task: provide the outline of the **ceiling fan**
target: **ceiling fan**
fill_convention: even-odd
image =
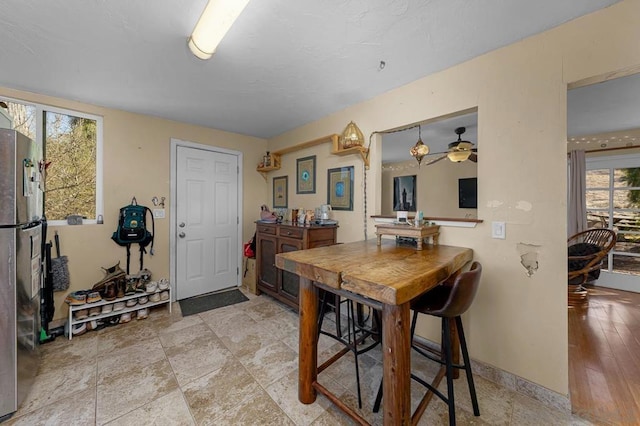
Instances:
[[[426,163],[425,165],[433,164],[446,158],[453,162],[461,162],[467,160],[467,159],[473,162],[478,162],[477,149],[473,147],[473,142],[462,140],[461,135],[465,133],[466,129],[465,127],[457,127],[454,132],[458,135],[458,140],[448,144],[448,149],[446,152],[436,153],[434,154],[442,154],[442,155]]]

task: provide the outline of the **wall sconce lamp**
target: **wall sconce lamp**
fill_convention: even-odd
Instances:
[[[355,123],[352,120],[345,128],[340,137],[340,143],[343,148],[349,148],[364,145],[364,135]]]
[[[197,57],[203,60],[211,58],[220,42],[249,2],[249,0],[209,0],[192,33],[188,40],[188,45],[192,53]]]
[[[418,140],[414,146],[409,151],[412,156],[417,160],[419,167],[420,167],[423,157],[429,153],[429,147],[422,142],[421,137],[421,126],[418,126],[419,130],[419,136]]]

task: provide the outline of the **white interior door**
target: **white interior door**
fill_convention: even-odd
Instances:
[[[238,173],[238,159],[236,155],[182,146],[177,146],[176,182],[176,239],[176,295],[179,300],[231,287],[237,286],[239,278],[239,260]]]

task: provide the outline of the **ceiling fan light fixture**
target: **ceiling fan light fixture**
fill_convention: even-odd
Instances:
[[[188,39],[188,44],[189,48],[194,55],[200,59],[205,60],[210,59],[221,41],[249,2],[249,0],[209,0],[192,33]]]
[[[448,159],[453,162],[461,162],[467,160],[470,156],[472,152],[469,150],[454,150],[456,151],[452,151],[447,154]]]
[[[429,154],[430,149],[421,139],[421,129],[419,125],[419,136],[418,140],[414,146],[409,150],[410,154],[417,160],[419,167],[424,156]]]
[[[356,146],[360,146],[364,145],[364,135],[355,123],[352,120],[345,128],[340,137],[340,143],[343,148],[351,148]]]

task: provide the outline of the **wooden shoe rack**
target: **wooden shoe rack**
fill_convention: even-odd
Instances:
[[[171,286],[165,290],[157,290],[152,293],[138,293],[109,301],[102,300],[94,303],[87,303],[80,305],[69,305],[68,321],[69,327],[69,340],[72,340],[74,325],[116,316],[118,316],[124,313],[137,311],[144,308],[148,308],[164,304],[168,305],[169,314],[172,310],[171,299]],[[160,293],[164,291],[169,291],[169,299],[155,302],[148,301],[142,305],[138,304],[118,310],[87,317],[82,319],[75,319],[75,313],[84,309],[90,310],[91,308],[100,307],[107,305],[114,305],[118,302],[125,302],[132,299],[138,299],[145,296],[148,297],[155,293]]]

